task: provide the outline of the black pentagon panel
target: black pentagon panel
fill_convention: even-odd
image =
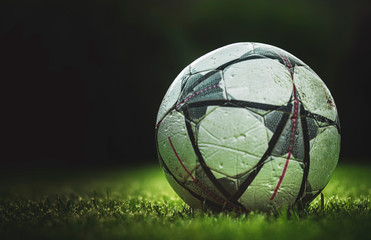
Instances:
[[[264,56],[256,54],[254,51],[255,50],[250,50],[252,51],[249,51],[240,57],[240,59],[253,59],[260,58],[264,58]]]
[[[264,116],[265,124],[265,125],[270,131],[274,133],[276,130],[284,114],[288,114],[278,111],[272,111]]]
[[[266,49],[265,47],[261,46],[257,47],[255,47],[254,50],[255,53],[266,57],[272,59],[278,60],[281,64],[286,65],[286,63],[283,57],[282,56],[283,53],[280,54],[279,52],[272,52],[272,50],[270,49]]]
[[[223,71],[234,64],[245,61],[250,60],[256,59],[267,58],[264,56],[256,54],[252,54],[252,51],[249,51],[249,52],[240,57],[240,58],[232,60],[218,67],[217,70]]]
[[[318,131],[318,127],[314,119],[313,119],[309,117],[304,117],[305,120],[307,124],[308,136],[309,140],[310,140],[314,139],[317,135]]]
[[[289,152],[289,141],[291,133],[291,124],[290,120],[288,120],[285,125],[285,126],[282,131],[274,148],[273,147],[272,155],[277,156],[282,156]],[[280,134],[276,132],[275,134]]]
[[[304,160],[304,156],[305,152],[304,147],[304,137],[303,128],[301,122],[302,121],[297,121],[295,135],[293,145],[292,155],[298,160]]]
[[[221,203],[225,202],[225,198],[224,200],[222,196],[224,196],[218,189],[215,185],[209,178],[201,167],[197,167],[194,174],[195,176],[195,181],[190,180],[185,183],[185,185],[191,189],[192,189],[199,195],[216,203]]]
[[[197,102],[202,101],[202,102],[212,100],[219,100],[221,99],[226,100],[224,96],[224,90],[221,85],[222,77],[222,71],[210,71],[203,75],[202,73],[198,73],[190,76],[187,82],[182,90],[180,97],[177,103],[177,107],[184,104],[188,104]]]
[[[198,122],[206,116],[206,114],[208,106],[201,106],[199,107],[195,107],[189,108],[188,112],[189,114],[189,120],[193,121],[194,122]]]
[[[222,76],[221,71],[218,71],[214,73],[209,75],[207,79],[196,86],[194,87],[193,91],[189,97],[188,103],[196,102],[200,101],[201,98],[203,102],[204,101],[221,99],[225,99],[224,96],[224,92],[222,87],[221,86]]]
[[[272,151],[272,155],[277,156],[283,156],[290,151],[294,157],[298,160],[304,160],[305,151],[304,148],[304,134],[304,130],[300,119],[293,119],[293,114],[285,111],[273,111],[265,116],[265,123],[267,128],[271,130],[275,134],[279,134],[279,137]],[[281,120],[284,116],[287,121],[283,123]],[[277,128],[282,129],[282,132],[277,132]],[[285,124],[283,128],[279,124]],[[288,106],[293,106],[292,104],[288,104]],[[300,117],[300,111],[299,114]]]
[[[182,87],[181,96],[180,94],[180,99],[184,99],[187,95],[188,94],[193,91],[193,88],[202,81],[204,80],[204,75],[200,73],[196,73],[189,76],[189,77]]]
[[[238,189],[237,188],[237,179],[234,179],[226,176],[224,177],[216,177],[216,179],[220,184],[230,195],[231,196],[235,194]],[[212,169],[212,173],[217,176],[218,176],[222,175],[215,172]]]
[[[288,153],[290,148],[292,149],[291,151],[293,156],[298,160],[303,160],[304,158],[304,148],[302,143],[303,141],[303,134],[300,124],[301,126],[300,120],[297,125],[297,129],[295,132],[294,141],[292,145],[290,145],[291,143],[290,139],[292,136],[292,121],[290,120],[288,121],[287,121],[286,125],[282,132],[280,137],[277,142],[272,152],[272,155],[277,156],[283,156]]]
[[[274,133],[275,133],[277,128],[278,128],[279,124],[286,124],[286,120],[285,122],[282,122],[283,115],[284,117],[285,115],[285,119],[289,120],[289,115],[291,115],[292,107],[293,107],[292,103],[288,103],[287,105],[279,107],[278,106],[275,110],[268,113],[264,116],[265,123],[266,127]],[[284,126],[281,126],[280,129],[283,129]]]
[[[235,194],[237,190],[237,189],[235,181],[237,180],[233,180],[229,178],[225,177],[226,178],[222,178],[218,179],[219,182],[226,190],[231,195]]]
[[[320,127],[324,127],[329,126],[331,125],[336,127],[339,133],[341,133],[340,124],[338,120],[338,115],[335,121],[332,121],[332,120],[318,114],[311,113],[307,111],[305,113],[306,116],[311,118],[315,121],[317,126]]]
[[[223,210],[223,208],[220,201],[216,203],[213,201],[211,201],[206,198],[206,194],[200,194],[199,190],[200,186],[196,183],[192,181],[187,181],[186,183],[182,183],[178,181],[172,173],[167,170],[164,170],[165,174],[165,176],[169,182],[169,183],[173,188],[175,184],[175,186],[174,190],[182,199],[186,201],[186,199],[184,199],[184,194],[178,191],[179,189],[183,188],[185,194],[186,191],[190,196],[192,196],[196,202],[193,202],[193,205],[191,203],[191,206],[198,205],[198,200],[200,205],[204,204],[206,208],[212,210],[219,211]],[[188,197],[187,202],[189,205],[189,199]],[[196,189],[194,188],[192,187],[196,187]]]
[[[268,47],[264,45],[260,44],[253,44],[254,46],[254,52],[257,54],[273,59],[277,60],[282,64],[286,66],[287,66],[286,59],[288,60],[291,66],[296,66],[294,65],[302,66],[306,66],[302,61],[295,57],[279,49]]]

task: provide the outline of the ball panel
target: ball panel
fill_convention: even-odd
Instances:
[[[276,105],[278,106],[286,104],[290,99],[293,88],[291,77],[285,66],[274,60],[268,59],[253,59],[251,60],[243,61],[232,65],[225,70],[224,71],[224,78],[227,91],[227,96],[233,99],[270,104]]]
[[[238,187],[237,183],[237,179],[235,178],[229,177],[221,173],[211,170],[212,174],[214,175],[217,180],[223,187],[231,196],[237,191]]]
[[[323,127],[319,129],[319,133],[315,139],[315,141],[311,141],[310,160],[310,165],[309,169],[308,180],[310,184],[313,191],[322,189],[326,186],[330,179],[337,164],[339,156],[340,148],[340,134],[335,126],[329,126],[327,127]]]
[[[292,106],[286,105],[287,106],[282,106],[278,108],[275,110],[273,110],[268,113],[264,115],[264,120],[268,137],[271,140],[274,135],[279,134],[282,132],[289,119],[292,110]]]
[[[293,55],[284,50],[274,46],[266,44],[260,43],[253,43],[254,49],[254,53],[273,59],[275,59],[282,63],[284,65],[286,65],[285,58],[289,61],[291,66],[299,65],[300,66],[305,66],[305,63],[304,63],[299,59]]]
[[[189,76],[189,71],[190,71],[189,67],[185,67],[179,74],[172,83],[166,93],[161,103],[157,116],[156,121],[156,125],[161,121],[172,107],[174,107],[179,98],[182,86],[182,82],[184,82]]]
[[[187,118],[191,121],[197,123],[198,123],[209,114],[217,108],[219,107],[217,106],[207,106],[193,107],[187,106],[188,108],[188,114]]]
[[[310,117],[305,117],[305,118],[307,125],[308,139],[310,140],[314,139],[317,135],[318,131],[318,125],[314,119]]]
[[[223,193],[221,193],[215,185],[215,183],[211,181],[209,177],[201,166],[198,166],[195,170],[195,179],[189,179],[185,182],[185,186],[195,193],[202,197],[202,198],[206,199],[212,203],[221,205],[227,201]]]
[[[300,117],[294,123],[291,119],[293,114],[290,114],[286,123],[278,139],[274,148],[273,147],[272,155],[277,156],[283,156],[290,151],[292,152],[291,159],[299,161],[303,161],[305,156],[304,141],[304,133],[302,124],[302,120]],[[294,132],[293,129],[297,129]]]
[[[268,147],[268,141],[264,123],[256,119],[257,116],[252,115],[247,109],[239,108],[218,107],[200,122],[197,141],[199,148],[208,167],[213,170],[220,172],[228,176],[232,177],[248,171],[255,166]]]
[[[165,172],[165,175],[167,180],[172,188],[178,195],[183,201],[191,207],[197,209],[201,209],[202,207],[202,202],[201,197],[199,198],[196,197],[194,193],[192,196],[191,192],[184,188],[184,186],[180,185],[170,174]]]
[[[185,182],[189,177],[187,170],[190,172],[194,171],[197,165],[197,158],[192,146],[185,124],[185,119],[183,115],[175,110],[172,110],[163,120],[158,129],[158,149],[161,156],[164,162],[173,175],[181,182]],[[183,168],[182,163],[184,166]]]
[[[268,130],[270,134],[268,135],[273,135],[273,134],[276,130],[281,121],[282,118],[284,114],[289,114],[281,111],[271,111],[271,112],[267,114],[264,116],[265,124],[267,128],[267,132]]]
[[[334,101],[329,91],[326,86],[320,78],[306,67],[296,66],[294,70],[294,81],[301,99],[301,101],[307,111],[320,115],[329,119],[335,122],[337,118],[337,112]]]
[[[254,180],[242,195],[239,200],[241,204],[245,206],[249,210],[256,210],[254,209],[265,210],[273,207],[277,207],[285,205],[293,205],[300,190],[300,185],[303,175],[302,163],[290,159],[285,175],[276,195],[272,201],[271,199],[280,177],[281,177],[284,166],[286,162],[286,158],[282,157],[271,157],[264,165]]]
[[[179,182],[170,174],[165,171],[165,175],[170,185],[173,189],[183,201],[191,207],[195,209],[201,209],[205,210],[208,209],[213,210],[220,211],[224,209],[231,209],[235,208],[235,206],[218,196],[211,190],[201,185],[201,183],[197,184],[195,182],[187,181],[185,185]],[[191,190],[195,189],[196,191]]]
[[[224,86],[222,79],[222,72],[213,70],[214,71],[203,72],[195,74],[190,76],[185,85],[182,91],[181,96],[178,101],[177,106],[181,105],[195,102],[213,100],[226,99],[226,95],[224,91]]]
[[[215,70],[220,66],[228,62],[239,58],[248,52],[252,52],[253,48],[251,43],[244,42],[246,43],[237,43],[225,46],[208,53],[201,57],[196,60],[190,64],[192,73],[195,73],[207,70]]]

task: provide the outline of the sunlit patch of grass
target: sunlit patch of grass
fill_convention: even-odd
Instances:
[[[324,200],[322,205],[320,196],[313,201],[309,207],[301,211],[281,209],[274,214],[253,212],[248,214],[224,213],[215,213],[195,211],[188,207],[170,188],[160,168],[155,166],[127,169],[104,170],[39,172],[5,173],[1,175],[0,208],[0,238],[28,238],[32,237],[66,239],[114,239],[118,238],[153,239],[295,239],[368,239],[371,220],[370,195],[371,184],[369,175],[371,171],[371,166],[339,165],[332,179],[324,191]]]

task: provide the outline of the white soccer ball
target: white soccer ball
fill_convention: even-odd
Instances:
[[[217,49],[199,58],[186,67],[176,78],[165,95],[158,112],[156,123],[156,137],[159,160],[169,183],[178,195],[191,207],[204,209],[249,211],[254,210],[267,210],[278,207],[309,203],[321,192],[329,181],[337,164],[340,148],[340,126],[336,106],[330,92],[318,75],[303,62],[291,54],[279,48],[265,44],[245,42],[233,44]]]

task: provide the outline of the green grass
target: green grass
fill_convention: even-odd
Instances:
[[[324,206],[319,197],[313,201],[309,208],[301,212],[282,210],[276,215],[256,212],[239,215],[232,213],[223,213],[217,214],[194,211],[184,204],[169,186],[159,166],[137,167],[139,168],[94,170],[82,171],[65,169],[56,171],[39,170],[35,171],[2,172],[0,179],[0,239],[34,238],[47,239],[171,239],[285,239],[370,239],[371,217],[370,199],[371,193],[371,165],[342,165],[338,166],[332,179],[324,191]]]

